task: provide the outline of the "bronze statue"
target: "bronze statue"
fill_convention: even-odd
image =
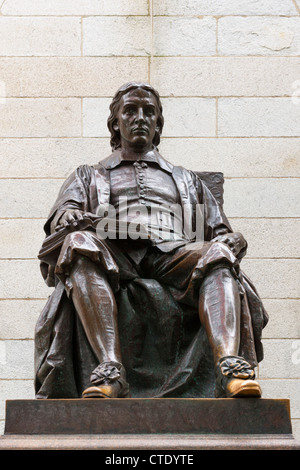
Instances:
[[[48,285],[55,287],[37,323],[35,336],[36,398],[55,398],[190,397],[261,397],[261,389],[255,378],[254,369],[263,356],[261,333],[268,320],[268,316],[252,283],[242,271],[240,265],[248,245],[241,233],[233,233],[220,203],[197,173],[168,163],[157,151],[164,123],[159,95],[149,84],[131,82],[120,88],[111,102],[108,125],[111,135],[112,155],[93,166],[81,165],[64,183],[45,226],[46,237],[39,255],[42,273]],[[201,221],[203,240],[198,235],[196,221]],[[175,207],[183,209],[176,212]]]

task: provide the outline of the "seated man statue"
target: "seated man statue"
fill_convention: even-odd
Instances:
[[[261,387],[255,379],[254,370],[263,357],[261,333],[268,320],[268,316],[252,283],[240,269],[241,261],[246,252],[247,244],[242,234],[233,232],[219,202],[197,173],[169,163],[157,152],[164,123],[160,96],[149,84],[131,82],[121,87],[112,100],[108,125],[111,136],[112,155],[93,166],[81,165],[64,183],[45,226],[46,237],[39,255],[42,273],[48,285],[55,288],[37,322],[35,334],[36,398],[211,397],[261,397]]]

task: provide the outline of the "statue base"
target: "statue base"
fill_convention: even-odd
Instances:
[[[0,440],[0,449],[79,450],[102,450],[127,449],[147,450],[178,449],[182,450],[215,449],[300,449],[300,445],[293,439],[290,417],[289,400],[243,398],[239,399],[134,399],[60,399],[38,400],[10,400],[6,402],[6,412],[5,433]]]

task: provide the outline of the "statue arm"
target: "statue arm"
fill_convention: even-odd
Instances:
[[[197,188],[199,200],[204,205],[205,227],[205,239],[214,242],[222,242],[229,246],[235,256],[240,259],[246,254],[247,248],[247,242],[244,237],[240,232],[234,232],[224,212],[210,191],[197,175]]]
[[[46,235],[39,253],[38,257],[41,261],[40,265],[41,271],[47,285],[51,287],[55,286],[54,269],[64,237],[67,231],[58,229],[56,237],[56,229],[65,214],[76,211],[76,214],[82,213],[83,214],[89,211],[88,185],[90,180],[91,168],[86,165],[78,168],[66,179],[59,192],[57,199],[50,212],[47,220],[44,226],[44,231]]]
[[[89,210],[88,191],[88,182],[90,179],[91,167],[84,165],[76,169],[67,179],[62,186],[55,203],[51,210],[47,221],[44,227],[47,236],[48,235],[54,232],[58,229],[66,226],[71,223],[81,220],[83,216],[83,214]]]
[[[222,242],[228,245],[231,250],[235,256],[239,259],[240,259],[245,256],[247,249],[247,242],[244,237],[240,232],[232,232],[234,233],[229,233],[216,236],[212,241],[215,242]]]

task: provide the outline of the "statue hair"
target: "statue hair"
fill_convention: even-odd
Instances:
[[[152,144],[156,147],[160,144],[160,138],[164,124],[164,120],[162,112],[162,106],[159,94],[152,86],[146,83],[130,82],[121,86],[116,93],[110,105],[110,114],[107,123],[107,125],[111,135],[110,143],[112,150],[115,150],[121,146],[120,135],[119,131],[115,130],[113,127],[117,118],[118,110],[119,112],[120,101],[123,95],[134,89],[141,88],[150,92],[155,96],[159,110],[159,114],[157,122],[158,131],[156,131],[153,140]]]

